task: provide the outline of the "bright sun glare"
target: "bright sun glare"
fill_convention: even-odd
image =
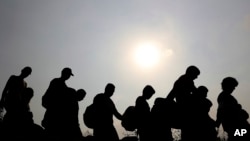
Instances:
[[[152,43],[141,43],[143,44],[139,44],[135,49],[135,59],[136,63],[142,67],[147,68],[149,68],[155,66],[160,60],[160,50],[158,46],[156,44]]]

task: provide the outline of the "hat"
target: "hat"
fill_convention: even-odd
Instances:
[[[71,74],[69,75],[74,76],[71,69],[67,67],[68,68],[64,68],[62,71],[63,74]]]

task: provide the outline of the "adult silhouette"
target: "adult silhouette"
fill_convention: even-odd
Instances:
[[[79,106],[78,102],[82,101],[86,95],[86,94],[85,90],[81,89],[78,89],[77,91],[72,88],[68,88],[67,95],[68,93],[67,99],[67,103],[65,103],[66,106],[64,110],[64,114],[66,115],[64,121],[64,123],[62,123],[64,126],[65,131],[64,136],[65,134],[66,138],[76,141],[79,141],[83,139],[83,136],[80,127],[78,117],[79,110]]]
[[[46,110],[44,117],[42,121],[42,125],[45,129],[47,135],[52,138],[57,138],[61,136],[63,132],[64,115],[63,115],[67,102],[68,93],[68,89],[69,89],[65,82],[71,77],[69,76],[73,76],[71,69],[66,67],[61,71],[61,75],[59,78],[55,78],[51,81],[49,86],[44,95],[42,98],[42,105]]]
[[[11,114],[10,113],[18,111],[21,100],[21,95],[24,90],[27,86],[27,83],[23,80],[30,75],[32,71],[31,67],[27,66],[28,67],[24,67],[21,71],[21,74],[17,76],[15,75],[11,75],[6,84],[3,90],[2,95],[0,102],[0,106],[5,108],[7,112],[7,113]]]
[[[30,102],[34,95],[34,92],[32,88],[29,87],[25,89],[22,95],[22,100],[20,109],[21,109],[19,113],[20,115],[20,120],[19,118],[20,124],[18,124],[19,128],[16,129],[20,129],[17,132],[21,133],[21,139],[29,140],[31,141],[35,140],[42,141],[44,136],[44,132],[43,128],[39,125],[35,124],[33,118],[33,114],[30,109]]]
[[[6,111],[6,114],[4,115],[3,122],[4,125],[3,125],[6,130],[7,131],[5,135],[11,132],[8,131],[14,132],[14,130],[18,124],[20,123],[19,120],[21,117],[21,115],[19,113],[21,109],[22,101],[22,95],[27,86],[27,83],[23,80],[30,75],[32,71],[31,67],[27,66],[22,69],[20,75],[11,75],[6,84],[3,90],[2,95],[0,102],[0,106],[2,110],[3,107]]]
[[[197,89],[195,85],[194,86],[194,81],[198,76],[200,74],[200,70],[195,66],[189,66],[186,70],[185,74],[181,75],[175,82],[173,87],[169,94],[168,93],[167,99],[170,101],[174,99],[175,99],[176,103],[177,103],[178,115],[176,118],[177,121],[174,122],[180,124],[175,126],[178,126],[176,127],[181,129],[181,137],[183,141],[188,141],[189,131],[190,131],[189,127],[193,125],[190,125],[190,120],[192,117],[190,116],[191,106],[191,96]]]
[[[212,107],[212,103],[207,97],[208,89],[204,86],[199,86],[196,92],[192,94],[191,98],[191,102],[192,108],[191,106],[190,116],[191,114],[190,123],[193,125],[189,128],[190,130],[188,131],[190,131],[188,135],[190,141],[191,140],[196,141],[200,141],[201,139],[204,141],[215,141],[217,137],[216,127],[215,122],[209,115],[210,108]]]
[[[217,127],[219,127],[221,123],[223,128],[228,134],[228,141],[248,141],[250,140],[248,131],[244,136],[237,136],[234,135],[237,129],[245,129],[250,132],[250,126],[247,120],[249,117],[248,113],[245,111],[232,94],[235,89],[238,85],[238,81],[235,78],[231,77],[227,77],[222,80],[221,87],[222,85],[222,91],[219,95],[217,99],[218,104],[217,115],[216,123]]]
[[[115,106],[115,105],[111,99],[111,96],[114,94],[115,88],[114,84],[108,83],[105,88],[105,89],[104,93],[99,94],[94,97],[94,103],[96,111],[95,119],[96,121],[95,126],[93,129],[94,136],[96,141],[101,141],[105,140],[110,141],[118,141],[119,139],[118,135],[114,126],[113,125],[113,114],[117,119],[121,120],[122,119],[122,115],[118,112]]]
[[[6,123],[6,120],[9,120],[8,114],[6,114],[6,119],[4,122],[4,130],[3,139],[6,140],[31,140],[42,140],[43,136],[43,128],[38,125],[34,123],[33,118],[33,114],[30,110],[30,108],[29,104],[34,94],[33,89],[28,87],[24,89],[21,95],[21,99],[19,107],[19,109],[16,114],[20,116],[13,122],[16,124],[10,124],[8,123],[12,121],[7,121]]]
[[[138,121],[137,126],[138,126],[137,129],[139,135],[140,141],[146,141],[150,140],[151,136],[150,135],[150,107],[147,101],[147,100],[151,98],[155,92],[155,91],[152,86],[148,85],[147,84],[144,88],[141,96],[137,97],[135,104],[135,108],[137,116]]]
[[[151,110],[151,130],[150,135],[152,135],[152,141],[154,140],[157,141],[173,141],[172,133],[171,129],[173,125],[173,120],[174,120],[172,115],[175,114],[175,110],[174,108],[176,103],[173,100],[169,101],[165,98],[161,98],[159,97],[155,99],[154,104]]]

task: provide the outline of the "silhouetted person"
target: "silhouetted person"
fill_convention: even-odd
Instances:
[[[156,98],[154,102],[154,104],[151,110],[151,132],[148,134],[152,135],[151,138],[152,141],[173,141],[172,133],[171,128],[172,128],[173,114],[175,114],[174,108],[175,104],[173,100],[169,101],[165,98]]]
[[[5,123],[5,134],[4,136],[5,140],[42,140],[43,138],[43,128],[40,126],[34,123],[33,118],[33,114],[30,110],[30,108],[29,104],[34,94],[33,89],[31,88],[25,88],[22,93],[21,95],[21,99],[18,112],[19,118],[15,120],[15,125],[13,124],[11,125],[7,123],[6,125]]]
[[[135,109],[137,113],[138,122],[138,126],[137,130],[139,135],[140,141],[146,141],[150,140],[151,136],[150,135],[150,107],[148,103],[147,104],[147,100],[151,98],[155,92],[155,91],[152,86],[148,85],[144,87],[142,94],[142,96],[139,96],[136,100],[135,105]]]
[[[86,94],[85,90],[81,89],[80,89],[76,91],[74,89],[70,88],[68,88],[68,92],[67,93],[69,94],[67,98],[68,102],[64,104],[68,107],[64,107],[67,109],[64,109],[65,111],[66,116],[64,116],[65,118],[64,126],[65,130],[65,134],[67,138],[76,141],[84,139],[80,128],[78,117],[79,109],[78,101],[79,102],[85,98]]]
[[[188,135],[190,141],[191,140],[196,141],[200,141],[201,139],[204,141],[215,141],[217,137],[216,127],[215,122],[209,115],[210,108],[212,107],[212,102],[208,99],[207,98],[208,89],[204,86],[200,86],[196,89],[198,90],[193,94],[192,95],[191,99],[192,105],[190,113],[191,117],[190,122],[192,125],[189,129],[191,129],[188,131],[190,131]]]
[[[115,105],[111,99],[111,97],[113,94],[115,90],[115,86],[112,84],[110,83],[106,85],[104,93],[99,94],[95,96],[94,100],[94,104],[96,109],[96,124],[94,128],[93,127],[94,136],[96,140],[97,141],[118,141],[119,139],[118,135],[115,128],[113,124],[113,114],[117,119],[121,120],[122,116],[117,110],[115,106]]]
[[[67,99],[68,95],[68,87],[65,82],[67,80],[72,76],[73,76],[72,72],[70,68],[64,68],[61,73],[61,77],[53,79],[50,83],[50,84],[47,90],[42,98],[42,105],[46,110],[44,117],[42,121],[42,125],[45,129],[47,135],[52,138],[57,138],[62,135],[63,129],[64,118],[62,113],[64,113],[65,108],[68,101]]]
[[[231,77],[227,77],[225,78],[224,78],[221,84],[222,88],[222,91],[219,95],[217,99],[218,104],[217,115],[216,125],[219,127],[221,123],[223,128],[228,134],[228,141],[248,141],[250,140],[249,136],[250,126],[247,120],[249,117],[248,113],[244,110],[243,111],[242,107],[232,95],[232,93],[238,85],[238,81],[235,78]],[[234,136],[236,129],[240,130],[241,129],[245,129],[249,132],[243,136]]]
[[[32,88],[26,88],[23,93],[22,96],[22,101],[20,113],[20,127],[18,133],[19,131],[22,135],[20,136],[27,140],[33,141],[34,140],[40,140],[42,141],[44,136],[44,131],[42,127],[34,123],[33,118],[33,114],[30,110],[30,106],[29,104],[34,95],[34,92]]]
[[[22,95],[24,91],[27,86],[27,83],[23,80],[30,75],[32,71],[31,67],[27,67],[29,66],[22,68],[21,74],[17,76],[15,75],[11,75],[6,84],[3,90],[2,95],[0,102],[0,107],[5,109],[6,110],[6,114],[4,116],[3,121],[3,125],[6,130],[13,129],[14,129],[12,132],[14,132],[16,126],[18,123],[19,125],[19,118],[21,118],[19,113],[21,109],[20,110],[21,105]]]
[[[0,101],[0,106],[5,108],[7,112],[7,113],[11,114],[14,112],[18,111],[21,99],[21,95],[24,90],[27,86],[27,83],[23,80],[30,75],[32,71],[31,67],[26,66],[28,67],[23,68],[20,75],[18,76],[14,75],[10,76],[10,77],[7,82],[2,93],[2,97]]]
[[[189,121],[191,118],[190,114],[191,108],[191,104],[190,100],[191,96],[196,90],[197,89],[194,84],[194,80],[197,78],[200,73],[200,70],[195,66],[189,66],[186,70],[185,74],[179,77],[174,84],[174,85],[167,97],[168,100],[173,100],[174,98],[177,104],[178,112],[179,113],[176,119],[178,121],[179,125],[177,125],[181,130],[181,137],[183,141],[185,141],[186,137],[184,136],[188,136],[189,127],[192,126]]]

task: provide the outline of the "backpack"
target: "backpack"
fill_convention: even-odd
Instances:
[[[133,130],[137,129],[137,118],[135,106],[129,106],[125,111],[123,115],[122,116],[121,125],[128,131],[135,131]]]
[[[95,121],[96,117],[96,109],[94,105],[92,104],[88,106],[85,111],[83,115],[83,120],[85,125],[89,128],[93,128],[95,127],[96,119]]]

